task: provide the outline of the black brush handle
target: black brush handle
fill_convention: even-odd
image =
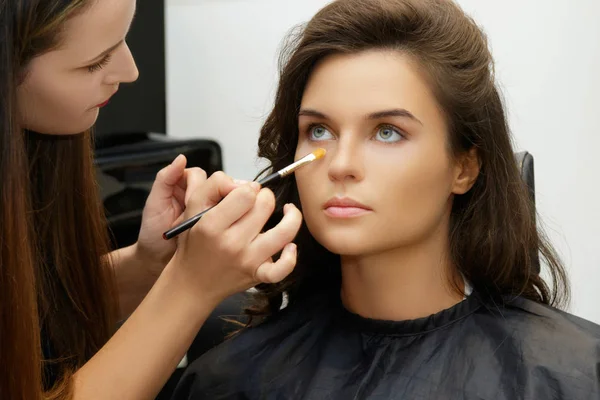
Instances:
[[[165,240],[169,240],[190,229],[209,211],[216,206],[212,206],[178,225],[164,233],[163,232],[163,237]],[[269,175],[257,182],[262,186],[275,181],[281,178],[280,174],[276,172]]]
[[[281,178],[281,175],[277,172],[275,172],[262,179],[259,181],[257,182],[262,186],[275,181],[280,178]]]
[[[185,221],[173,228],[163,234],[163,239],[168,240],[173,238],[187,230],[192,228],[202,217],[202,216],[216,206],[212,206],[198,214]]]

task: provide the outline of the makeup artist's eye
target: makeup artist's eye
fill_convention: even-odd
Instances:
[[[375,136],[375,140],[387,143],[394,143],[399,141],[404,138],[401,132],[396,128],[392,126],[388,125],[384,125],[379,127]]]
[[[91,73],[93,73],[100,70],[104,67],[110,62],[112,55],[113,54],[109,53],[97,63],[87,67],[88,71]]]
[[[332,139],[334,137],[333,136],[324,126],[320,125],[311,125],[308,129],[310,139],[315,141],[328,140]]]

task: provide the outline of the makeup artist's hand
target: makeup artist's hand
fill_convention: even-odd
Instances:
[[[187,199],[191,196],[191,192],[204,183],[207,178],[205,171],[199,168],[185,168],[187,161],[184,155],[180,155],[168,166],[159,171],[145,205],[143,212],[141,227],[136,250],[138,257],[142,259],[146,270],[139,273],[148,273],[156,279],[173,256],[177,245],[177,240],[163,240],[162,234],[182,221],[183,213]],[[224,195],[234,189],[236,185],[232,184],[222,188]]]
[[[200,296],[204,300],[217,304],[229,295],[249,289],[259,283],[276,283],[285,278],[294,269],[296,262],[296,246],[292,242],[301,225],[302,217],[300,211],[292,204],[284,206],[284,217],[276,226],[268,231],[261,233],[263,227],[274,211],[275,201],[273,193],[268,189],[261,189],[257,183],[246,184],[230,191],[234,180],[220,172],[214,174],[194,191],[188,200],[184,216],[188,218],[216,204],[194,227],[178,236],[177,252],[167,267],[177,271],[184,278],[180,280],[192,295]],[[284,249],[280,257],[276,262],[272,262],[272,256]]]

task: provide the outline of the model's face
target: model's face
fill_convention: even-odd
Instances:
[[[121,82],[134,82],[138,76],[137,69],[125,39],[134,16],[136,5],[135,0],[103,0],[94,2],[85,12],[72,18],[66,23],[59,48],[34,58],[27,67],[24,83],[19,86],[17,93],[21,123],[24,128],[40,133],[53,134],[73,134],[80,133],[90,128],[96,121],[100,108],[115,94]]]
[[[372,51],[351,55],[336,55],[323,60],[312,73],[304,93],[299,114],[299,138],[296,151],[296,160],[320,147],[327,149],[326,158],[296,171],[296,180],[305,221],[314,238],[333,253],[344,255],[366,255],[382,252],[421,241],[447,225],[454,193],[465,193],[470,188],[461,184],[461,172],[449,152],[447,126],[443,115],[426,82],[419,73],[415,63],[402,53],[390,51]]]

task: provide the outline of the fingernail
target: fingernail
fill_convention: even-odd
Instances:
[[[297,255],[297,248],[296,244],[292,243],[290,243],[289,246],[289,250],[293,255]]]
[[[179,154],[173,161],[171,164],[172,165],[176,163],[177,161],[183,157],[183,154]]]
[[[251,182],[250,185],[253,190],[257,192],[259,192],[261,188],[261,185],[257,182]]]
[[[284,210],[284,214],[288,212],[289,212],[290,209],[294,207],[294,204],[292,203],[287,203],[286,205],[285,203]]]
[[[234,179],[234,184],[239,185],[243,185],[249,183],[248,181],[244,180],[240,180]]]

